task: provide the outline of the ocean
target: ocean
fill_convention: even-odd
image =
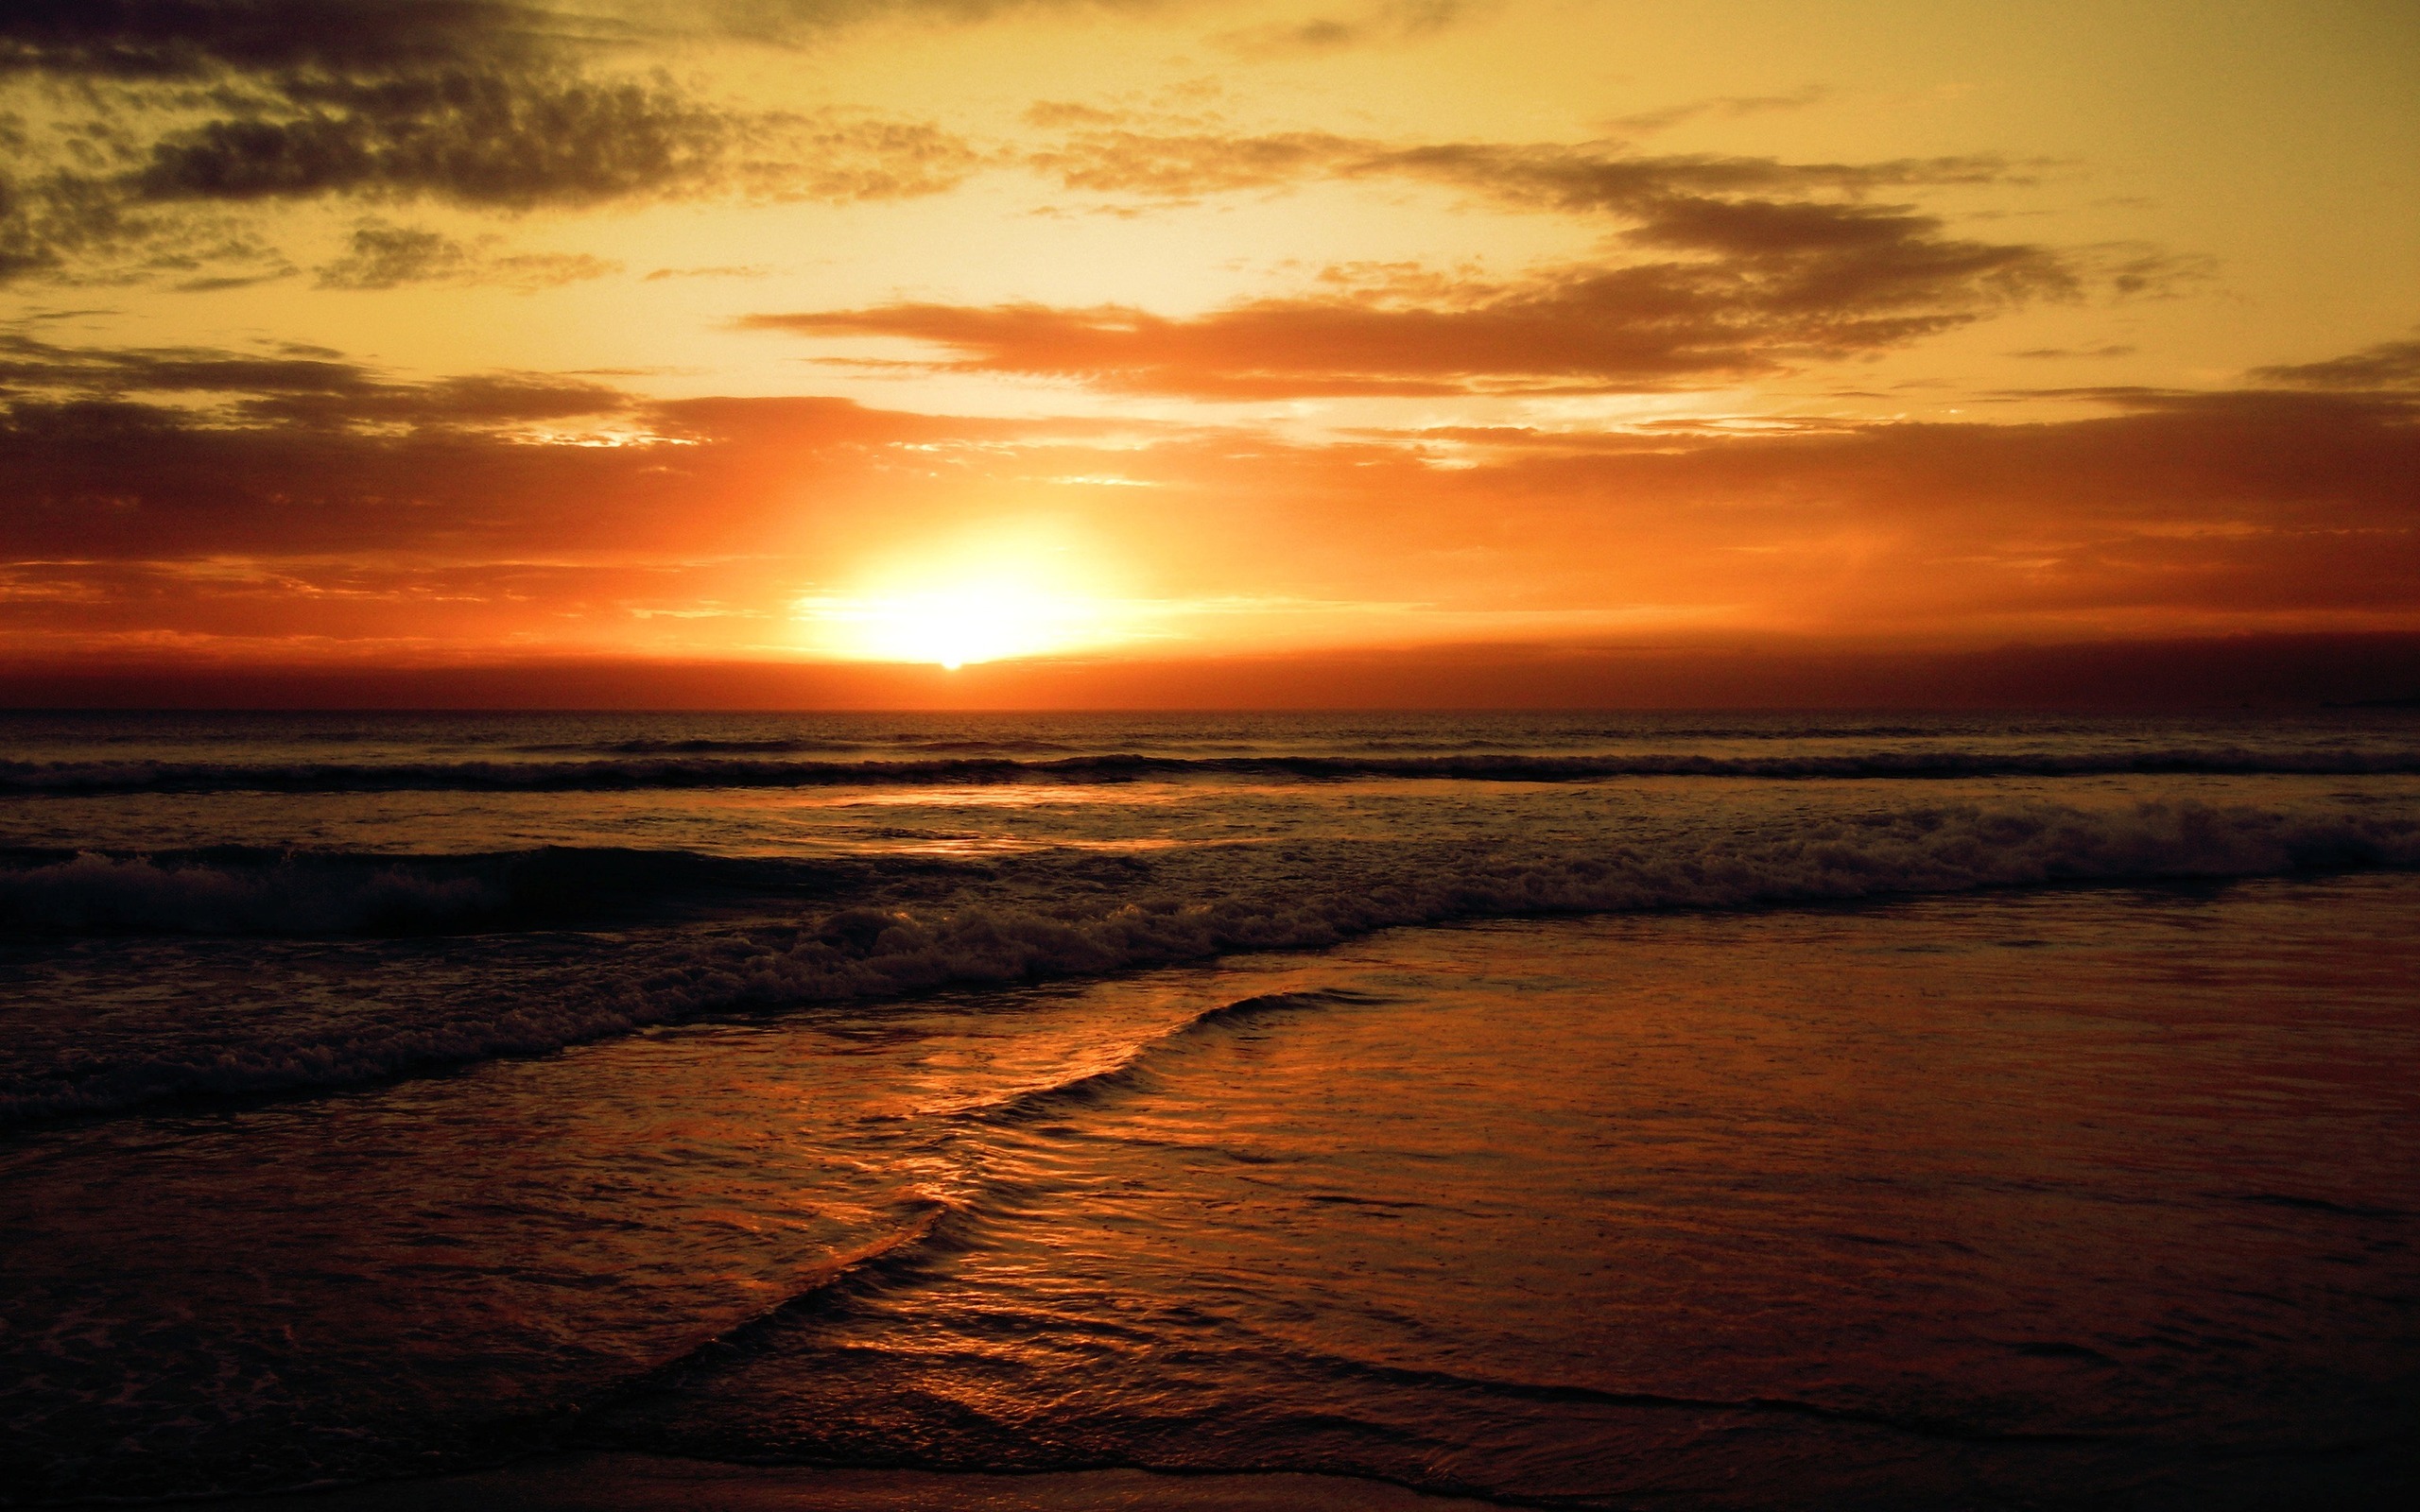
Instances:
[[[0,1496],[10,1504],[187,1498],[571,1465],[698,1462],[926,1476],[1152,1470],[1170,1488],[1314,1475],[1329,1505],[1418,1504],[1423,1496],[1573,1508],[2405,1505],[2420,1476],[2420,713],[2353,710],[2183,718],[1979,714],[1374,714],[17,713],[0,715]]]

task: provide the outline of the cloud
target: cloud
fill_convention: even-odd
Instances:
[[[0,388],[19,439],[46,436],[62,448],[80,436],[128,436],[212,435],[223,430],[309,429],[480,428],[513,422],[608,414],[630,407],[625,395],[587,380],[513,373],[472,375],[426,383],[400,382],[321,349],[289,348],[268,355],[204,348],[95,349],[59,347],[19,335],[0,337]],[[63,449],[55,459],[62,472],[72,468],[73,457]],[[173,406],[144,396],[179,395]]]
[[[1224,132],[1147,133],[1117,126],[1081,131],[1026,157],[1027,166],[1071,190],[1186,200],[1201,195],[1293,184],[1317,177],[1341,175],[1371,157],[1371,144],[1318,130],[1240,136]],[[1028,112],[1028,118],[1056,120],[1081,107],[1045,103]]]
[[[2134,355],[2138,349],[2133,345],[2113,343],[2096,347],[2076,349],[2061,348],[2035,348],[2013,352],[2007,354],[2018,358],[2044,360],[2104,359]]]
[[[1330,133],[1147,132],[1092,108],[1046,103],[1037,119],[1079,128],[1024,162],[1065,189],[1183,202],[1197,195],[1325,181],[1406,180],[1434,183],[1510,207],[1602,218],[1621,257],[1508,281],[1395,276],[1358,288],[1330,272],[1319,295],[1259,300],[1183,320],[1135,309],[912,304],[757,316],[749,325],[806,335],[903,336],[948,349],[936,369],[1070,379],[1128,391],[1233,398],[1563,390],[1647,390],[1774,372],[1804,362],[1879,352],[2027,301],[2151,287],[2150,253],[1989,241],[1955,233],[1943,217],[1872,198],[1877,191],[2011,181],[2023,170],[1989,156],[1802,163],[1739,156],[1628,154],[1602,145],[1386,144]]]
[[[1026,165],[1067,189],[1175,198],[1243,189],[1286,187],[1316,180],[1407,180],[1430,182],[1514,207],[1574,214],[1647,215],[1665,199],[1749,195],[1803,197],[1823,192],[1856,197],[1889,189],[2025,182],[2035,166],[1985,154],[1865,163],[1791,163],[1771,158],[1710,154],[1638,155],[1607,145],[1449,143],[1402,145],[1318,131],[1245,134],[1214,129],[1153,130],[1108,112],[1092,120],[1070,113],[1090,108],[1046,101],[1028,118],[1052,127],[1078,126],[1058,142],[1028,154]]]
[[[144,82],[238,73],[406,74],[477,60],[492,64],[594,53],[700,35],[789,45],[822,38],[849,26],[903,19],[968,26],[1011,13],[1049,9],[1136,12],[1159,8],[1164,0],[698,0],[586,4],[521,0],[15,0],[0,11],[0,70]],[[1421,13],[1454,9],[1453,0],[1396,0],[1381,8],[1416,26]]]
[[[2353,354],[2314,363],[2256,368],[2250,374],[2256,381],[2327,389],[2399,389],[2420,387],[2420,340],[2408,339],[2379,343]]]
[[[90,115],[30,142],[0,187],[0,277],[257,279],[285,269],[269,248],[222,266],[247,236],[237,216],[274,203],[337,199],[386,206],[423,200],[499,213],[706,198],[858,202],[941,194],[1012,160],[1073,191],[1174,204],[1210,194],[1322,181],[1421,181],[1510,208],[1618,218],[1641,246],[1703,245],[1718,236],[1798,235],[1883,231],[1891,210],[1863,202],[1882,190],[2014,180],[2024,168],[1987,156],[1851,163],[1789,163],[1756,157],[1626,155],[1604,144],[1393,144],[1317,131],[1244,134],[1214,129],[1145,129],[1151,122],[1069,103],[1037,106],[1030,118],[1064,134],[1016,161],[929,123],[851,112],[747,110],[702,97],[661,73],[616,72],[654,25],[706,25],[719,34],[782,39],[890,13],[970,21],[1006,8],[980,4],[726,6],[700,24],[632,11],[612,20],[499,0],[346,0],[320,8],[296,0],[117,0],[91,6],[38,4],[0,17],[0,63],[83,80]],[[441,253],[369,252],[326,276],[351,286],[408,280],[403,259]],[[1461,12],[1449,5],[1382,6],[1370,23],[1414,33],[1444,25]],[[2114,269],[2109,278],[2150,286],[2158,271]]]
[[[725,399],[648,403],[582,376],[502,372],[406,382],[343,357],[272,350],[255,353],[194,348],[105,352],[43,345],[17,335],[0,345],[0,560],[177,560],[406,555],[427,560],[498,551],[548,560],[579,554],[756,552],[804,520],[878,522],[905,518],[918,490],[959,487],[1020,446],[1044,448],[1052,472],[1115,472],[1121,450],[1086,448],[1108,429],[1097,422],[967,420],[873,411],[838,399]]]
[[[1215,46],[1250,60],[1331,53],[1357,47],[1392,44],[1424,39],[1460,24],[1493,6],[1470,4],[1468,0],[1388,0],[1347,17],[1314,17],[1304,21],[1270,24],[1222,32],[1213,39]]]
[[[1697,119],[1735,120],[1759,114],[1806,109],[1825,100],[1832,93],[1820,85],[1808,85],[1786,94],[1717,96],[1610,118],[1603,125],[1616,135],[1651,134]]]
[[[1620,560],[1672,591],[1763,605],[1775,619],[1810,628],[1967,626],[1969,634],[2069,625],[2273,627],[2295,618],[2353,628],[2420,623],[2420,520],[2407,481],[2420,466],[2420,406],[2320,394],[2107,390],[2118,414],[2048,424],[1864,424],[1796,435],[1605,437],[1522,431],[1437,437],[1465,466],[1439,477],[1470,504],[1518,515],[1561,500],[1563,558],[1520,563],[1523,575],[1585,572]]]
[[[642,276],[642,282],[659,282],[676,279],[698,278],[754,278],[768,276],[773,269],[763,265],[730,265],[722,266],[689,267],[658,267]]]
[[[614,201],[733,198],[844,202],[897,199],[946,192],[980,167],[980,153],[957,136],[925,124],[827,114],[739,117],[694,107],[673,92],[640,82],[541,81],[463,76],[358,94],[360,109],[278,112],[256,109],[172,132],[151,143],[138,166],[111,176],[56,169],[16,180],[0,176],[0,281],[29,276],[115,282],[243,258],[283,268],[285,261],[231,215],[271,201],[349,198],[378,203],[431,199],[475,210],[582,209]],[[383,277],[374,252],[362,266],[365,277]]]
[[[1015,14],[1052,11],[1129,14],[1178,9],[1194,0],[706,0],[686,9],[683,23],[721,35],[784,45],[805,45],[851,26],[892,21],[919,22],[939,26],[970,26]]]
[[[1080,523],[1115,558],[1187,602],[1229,596],[1425,606],[1414,618],[1446,627],[1515,613],[1547,638],[1624,624],[1928,639],[2420,627],[2420,525],[2409,484],[2420,468],[2420,403],[2379,392],[2100,389],[2101,416],[2041,424],[1824,424],[1727,432],[1433,428],[1304,443],[1243,430],[911,415],[826,399],[635,400],[576,377],[502,373],[407,384],[324,352],[82,352],[18,339],[0,354],[10,404],[0,428],[0,549],[26,603],[76,600],[126,633],[216,633],[240,621],[293,633],[456,636],[454,655],[486,654],[516,633],[554,644],[641,644],[667,609],[713,608],[682,634],[735,636],[843,564],[1028,515]],[[382,572],[466,584],[495,563],[522,563],[510,593],[493,579],[475,614],[347,595]],[[606,595],[589,568],[687,563],[674,586]],[[1099,478],[1149,485],[1151,510],[1135,510]]]
[[[383,290],[412,284],[441,283],[483,284],[528,291],[613,275],[622,265],[588,254],[542,252],[493,254],[487,249],[492,237],[470,245],[428,229],[395,225],[373,217],[354,226],[347,253],[317,269],[320,287],[355,290]]]
[[[21,0],[0,11],[0,69],[139,81],[200,78],[228,72],[307,71],[358,75],[400,72],[479,58],[522,57],[559,43],[570,34],[566,21],[545,8],[493,0]]]
[[[130,185],[141,198],[240,200],[343,193],[427,194],[467,204],[518,209],[544,203],[577,205],[651,193],[694,193],[716,180],[739,128],[729,115],[699,105],[661,82],[451,71],[402,79],[294,82],[272,103],[171,134],[154,144]]]
[[[319,268],[319,283],[324,287],[369,290],[392,288],[401,284],[455,279],[464,276],[472,266],[472,253],[460,243],[437,232],[372,220],[355,227],[348,254]]]
[[[958,184],[982,163],[973,146],[932,125],[836,112],[754,112],[702,98],[661,73],[613,72],[648,26],[543,7],[469,0],[81,0],[0,9],[0,75],[39,75],[80,85],[47,96],[69,112],[10,146],[17,171],[0,175],[0,276],[120,280],[203,266],[213,235],[227,241],[228,216],[273,202],[344,198],[378,203],[427,199],[497,212],[711,197],[846,201],[935,194]]]
[[[853,310],[757,315],[746,326],[817,336],[871,335],[914,338],[947,350],[938,369],[1080,380],[1108,388],[1217,399],[1555,389],[1651,390],[1776,371],[1793,363],[1885,351],[2025,300],[2073,295],[2079,281],[2050,249],[1952,238],[1933,217],[1853,204],[1738,202],[1676,197],[1663,200],[1626,238],[1640,249],[1691,254],[1683,258],[1556,271],[1507,284],[1412,281],[1409,299],[1402,280],[1320,297],[1257,301],[1183,319],[1123,307],[890,305]]]

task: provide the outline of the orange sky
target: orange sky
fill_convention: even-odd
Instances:
[[[2345,696],[2420,679],[2420,25],[2409,4],[1599,4],[1582,1],[734,0],[700,6],[489,0],[120,0],[0,12],[0,697],[74,702],[80,687],[327,687],[410,672],[424,690],[547,688],[478,669],[615,666],[609,701],[1476,702],[1517,685],[1552,703],[1893,696],[1841,659],[1905,668],[1904,696],[1961,699],[1960,657],[2035,666],[2023,698],[2092,681],[2070,648],[2171,643],[2302,648],[2293,680],[2361,665]]]

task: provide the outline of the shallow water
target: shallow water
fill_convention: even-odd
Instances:
[[[20,1499],[173,1494],[420,1473],[562,1445],[743,1459],[984,1469],[1103,1466],[1337,1472],[1497,1498],[1587,1505],[2346,1504],[2408,1484],[2419,1398],[2420,872],[2410,721],[2264,726],[1709,724],[1470,725],[1464,747],[1519,753],[1755,739],[1763,757],[2038,745],[2084,771],[1877,777],[1182,773],[1125,783],[1036,780],[567,791],[27,791],[9,800],[6,1048],[18,1126],[0,1145],[9,1228],[5,1432]],[[1298,720],[1269,730],[1156,724],[1156,747],[1321,755],[1386,742],[1453,755],[1451,728]],[[553,717],[354,730],[372,766],[452,748],[573,745]],[[145,758],[290,769],[301,738],[135,723]],[[959,745],[1095,749],[1099,723],[1028,721],[957,730]],[[785,737],[694,718],[676,734],[599,720],[581,747]],[[2224,770],[2173,770],[2191,749],[2272,754]],[[369,885],[462,908],[362,909]],[[91,761],[96,723],[26,762]],[[2168,752],[2160,771],[2073,757],[2119,748]]]

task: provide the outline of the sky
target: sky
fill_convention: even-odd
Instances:
[[[2408,0],[2097,4],[1538,0],[18,0],[0,26],[0,699],[706,704],[1687,703],[2379,696],[2420,692],[2420,13]]]

